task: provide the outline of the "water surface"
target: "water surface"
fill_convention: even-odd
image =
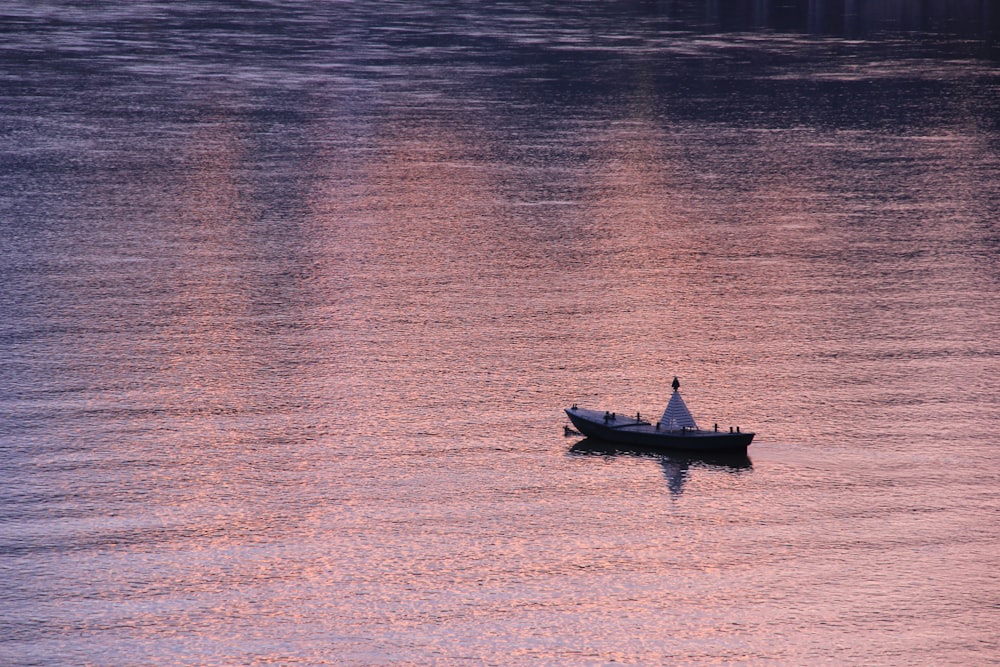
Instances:
[[[2,10],[0,58],[0,459],[5,476],[0,491],[0,662],[29,665],[436,664],[989,664],[997,662],[1000,363],[1000,156],[1000,75],[986,34],[883,32],[863,21],[854,33],[765,28],[703,13],[699,3],[482,7],[457,3],[305,4],[273,1],[249,5],[14,3]],[[563,436],[561,408],[574,404],[654,415],[664,408],[675,374],[698,422],[757,431],[747,460],[707,461],[604,449]]]

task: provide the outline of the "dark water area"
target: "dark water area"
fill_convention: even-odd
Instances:
[[[0,11],[0,665],[606,665],[998,665],[1000,501],[1000,74],[996,12],[989,2],[605,2],[601,3],[9,2]],[[650,415],[664,410],[674,375],[698,423],[756,431],[746,457],[701,457],[624,449],[563,434],[569,404]]]

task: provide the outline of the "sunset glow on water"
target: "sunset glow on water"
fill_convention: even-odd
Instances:
[[[483,6],[463,3],[306,3],[277,0],[247,5],[139,2],[127,6],[16,2],[0,10],[0,252],[4,286],[0,292],[0,663],[14,665],[982,665],[998,661],[1000,330],[1000,77],[990,24],[966,15],[892,18],[876,12],[842,17],[788,12],[726,14],[719,2]],[[676,375],[697,423],[757,432],[746,459],[713,460],[621,450],[563,435],[566,406],[661,415]]]

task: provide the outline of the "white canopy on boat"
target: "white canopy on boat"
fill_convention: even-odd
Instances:
[[[678,390],[676,388],[672,395],[661,420],[661,427],[667,430],[679,430],[683,427],[694,429],[698,428],[694,419],[684,402]]]

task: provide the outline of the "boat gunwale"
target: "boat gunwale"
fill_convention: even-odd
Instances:
[[[604,412],[575,406],[563,409],[572,423],[584,436],[605,441],[667,449],[709,452],[714,451],[745,451],[754,438],[755,433],[746,431],[724,431],[687,428],[668,430],[653,426],[647,421],[641,419],[641,415],[637,412],[636,418],[620,416],[616,413]],[[612,423],[622,419],[622,423]],[[614,416],[606,420],[607,415]]]

